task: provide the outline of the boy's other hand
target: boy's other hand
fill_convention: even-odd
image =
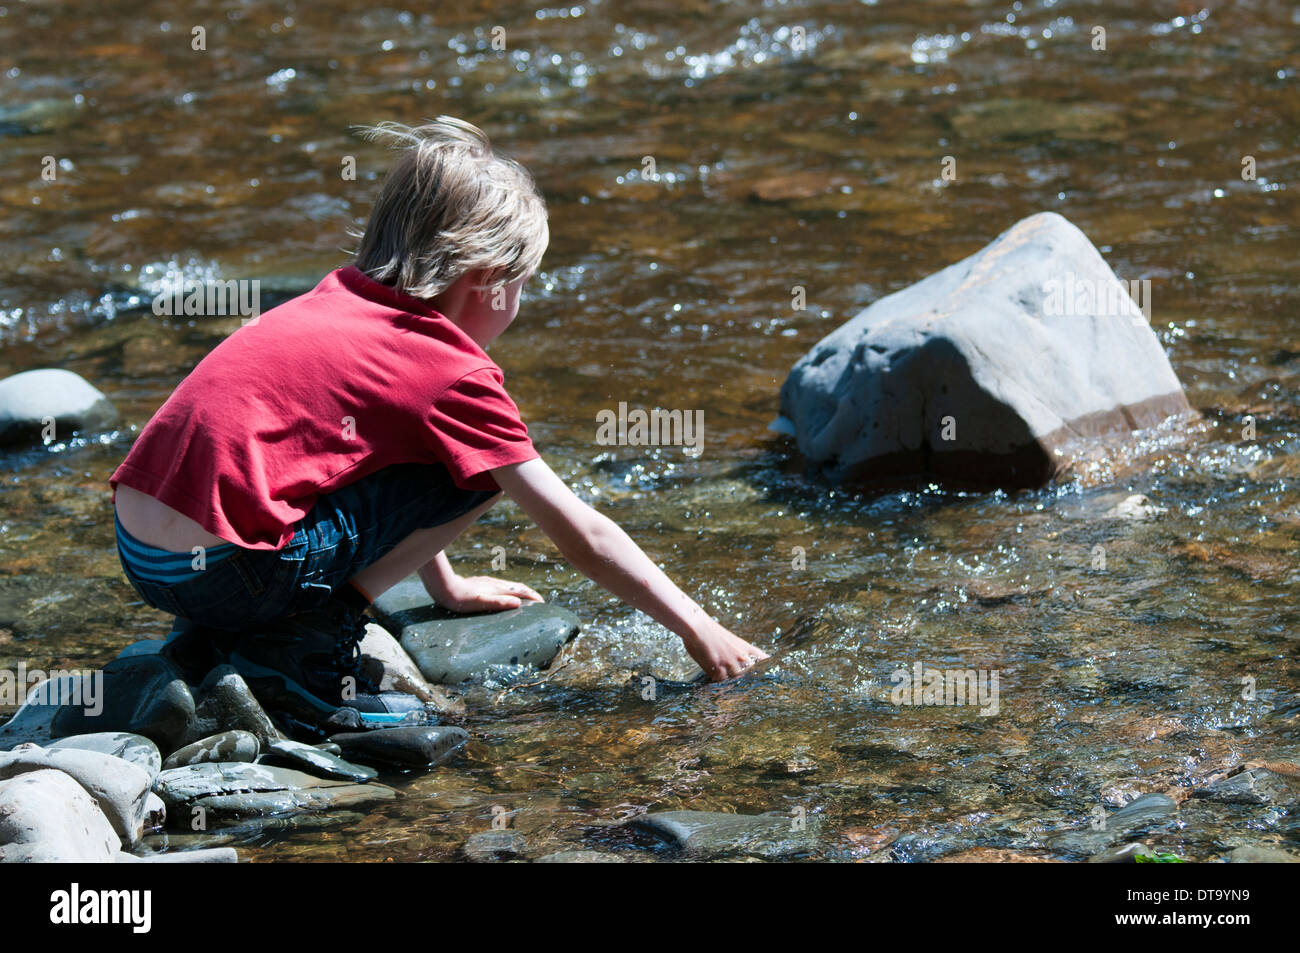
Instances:
[[[741,674],[758,660],[769,658],[768,654],[735,635],[720,625],[714,624],[705,635],[683,640],[689,654],[705,672],[712,681],[722,681]]]
[[[470,577],[455,576],[440,592],[430,594],[440,606],[457,613],[466,613],[507,610],[517,608],[525,601],[544,602],[540,594],[524,584],[488,576]]]

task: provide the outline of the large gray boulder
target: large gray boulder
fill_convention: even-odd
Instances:
[[[829,478],[839,481],[875,480],[925,473],[968,484],[1015,487],[1042,485],[1067,468],[1072,458],[1102,437],[1119,437],[1191,410],[1176,375],[1141,309],[1083,233],[1059,214],[1041,213],[1022,220],[977,253],[905,289],[881,299],[823,339],[798,361],[781,389],[781,416],[772,427],[795,437],[801,454]]]
[[[79,784],[94,800],[124,845],[133,845],[141,838],[147,798],[153,778],[144,768],[117,757],[96,751],[69,748],[47,749],[34,745],[25,745],[0,755],[0,781],[31,773],[49,770],[60,770]]]
[[[118,416],[111,402],[99,391],[75,373],[59,369],[41,369],[23,372],[0,380],[0,445],[41,440],[44,433],[50,433],[55,441],[61,441],[78,431],[100,429],[114,422]]]

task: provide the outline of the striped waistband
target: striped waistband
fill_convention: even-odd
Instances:
[[[238,547],[232,543],[224,543],[211,547],[195,547],[201,551],[178,553],[160,549],[141,542],[127,532],[115,515],[116,535],[120,557],[130,574],[142,580],[166,584],[176,584],[194,577],[209,565],[233,554]]]

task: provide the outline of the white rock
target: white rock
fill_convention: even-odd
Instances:
[[[58,770],[39,770],[0,782],[0,862],[113,862],[120,849],[119,837],[94,800],[75,780]]]
[[[870,479],[928,472],[965,483],[1011,486],[1041,486],[1068,465],[1072,451],[1100,437],[1120,437],[1191,409],[1158,339],[1124,287],[1084,234],[1057,213],[1041,213],[1022,220],[976,254],[877,302],[827,336],[797,363],[782,387],[780,430],[795,433],[800,453],[832,479]]]
[[[142,834],[146,800],[153,779],[145,769],[119,758],[98,752],[71,748],[61,749],[44,749],[34,745],[23,745],[7,753],[0,754],[0,781],[29,773],[52,769],[65,773],[80,785],[94,800],[117,834],[123,844],[130,846],[138,842]]]
[[[0,445],[41,440],[50,427],[55,441],[65,440],[76,431],[101,428],[116,420],[116,410],[103,394],[74,372],[58,369],[40,369],[23,372],[0,380]]]

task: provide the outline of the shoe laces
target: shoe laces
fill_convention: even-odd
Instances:
[[[335,644],[333,659],[333,665],[340,677],[352,677],[358,693],[377,694],[381,691],[380,686],[371,681],[364,671],[360,643],[365,634],[365,618],[346,605],[341,605],[342,629]]]

